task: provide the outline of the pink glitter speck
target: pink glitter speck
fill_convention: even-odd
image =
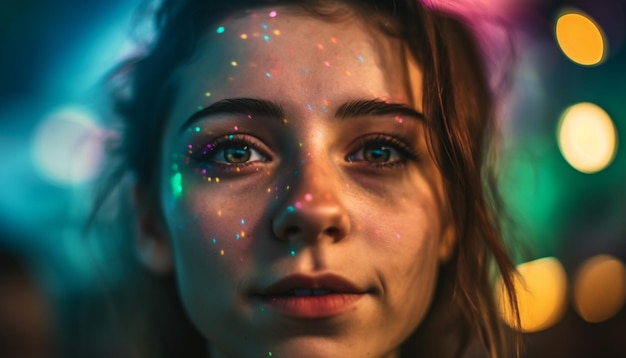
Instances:
[[[273,10],[274,11],[270,11],[269,16],[269,17],[273,18],[277,16],[277,12]]]
[[[302,203],[300,202],[296,202],[295,205],[296,208],[301,209],[302,207]]]
[[[234,130],[237,131],[238,131],[238,126],[234,126]]]
[[[311,201],[312,199],[312,195],[307,193],[304,197],[306,201]]]

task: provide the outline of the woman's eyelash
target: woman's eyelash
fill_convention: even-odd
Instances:
[[[191,158],[212,167],[222,170],[239,169],[258,162],[264,162],[269,161],[269,157],[266,153],[252,136],[245,134],[237,133],[239,134],[232,134],[219,137],[203,145],[191,153]]]
[[[406,143],[411,143],[411,141],[406,139],[398,139],[399,135],[376,134],[376,135],[366,137],[360,140],[357,145],[357,149],[347,156],[347,160],[351,162],[362,161],[375,166],[385,167],[404,164],[408,161],[419,161],[421,158],[421,154],[416,148]],[[366,158],[366,153],[359,153],[371,149],[377,149],[378,153],[374,153],[380,157],[370,157]],[[394,151],[400,157],[393,160],[386,158],[391,156]],[[383,154],[382,158],[387,160],[379,160]]]

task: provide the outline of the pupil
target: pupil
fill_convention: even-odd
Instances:
[[[226,162],[231,163],[243,163],[248,161],[251,156],[251,152],[248,146],[243,144],[241,145],[234,145],[229,147],[224,150],[224,158]]]
[[[372,162],[387,162],[390,158],[391,154],[389,149],[385,146],[376,145],[378,146],[370,146],[365,149],[365,160]]]

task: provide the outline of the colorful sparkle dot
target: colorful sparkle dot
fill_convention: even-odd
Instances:
[[[198,126],[196,126],[195,129],[196,132],[200,132],[200,127]]]
[[[262,24],[262,28],[264,29],[268,29],[268,25],[266,24]]]
[[[177,172],[171,179],[171,186],[173,191],[174,197],[179,197],[182,193],[183,189],[182,184],[182,176],[180,172]]]
[[[270,193],[271,193],[271,188],[267,188],[267,192]]]
[[[270,78],[271,76],[272,75],[268,72],[266,72],[265,76],[266,74],[266,77]]]
[[[403,122],[403,118],[399,116],[395,116],[395,121],[398,123],[402,124]]]
[[[317,45],[318,49],[323,50],[324,48],[323,44],[319,43]]]
[[[282,122],[284,123],[282,124],[287,124],[288,123],[288,119],[287,118],[283,118]]]
[[[211,96],[211,92],[206,92],[205,95],[206,97],[210,97]]]
[[[269,39],[270,39],[268,35],[264,35],[264,39],[265,41],[269,41]]]
[[[312,195],[308,193],[304,195],[305,200],[307,201],[311,201],[312,199]]]
[[[220,178],[218,177],[216,177],[215,180],[216,183],[219,183],[220,182]]]
[[[290,254],[292,257],[295,256],[296,253],[293,249],[292,251],[291,249]]]
[[[231,65],[234,67],[236,67],[237,66],[237,62],[235,61],[231,61]]]
[[[266,310],[265,306],[260,305],[262,306],[260,306],[260,311],[263,312],[267,311]]]
[[[323,62],[326,67],[330,67],[330,65],[329,61],[325,61]]]
[[[310,112],[312,109],[312,108],[311,104],[307,104],[307,108]]]
[[[277,16],[277,12],[274,10],[273,10],[269,12],[269,17],[274,18]],[[271,353],[270,354],[271,356]]]
[[[234,126],[234,130],[237,131],[238,131],[238,126]]]
[[[346,69],[346,74],[347,76],[351,76],[352,75],[351,71],[347,70]]]
[[[217,28],[216,32],[219,34],[221,34],[225,32],[225,28],[222,26],[221,26]]]
[[[236,239],[239,240],[240,238],[240,234],[238,233],[236,234],[235,235]]]
[[[224,254],[224,250],[222,250],[224,249],[220,250],[220,255],[223,256]]]
[[[244,238],[245,238],[245,231],[241,231],[240,234],[241,237]]]
[[[245,40],[246,38],[247,40],[248,36],[246,33],[244,33],[240,35],[240,38]]]
[[[272,352],[268,352],[268,356],[271,357],[272,357]]]
[[[243,219],[241,219],[241,224],[244,225],[245,224],[245,220]]]
[[[220,210],[217,211],[217,216],[220,217],[222,216],[222,211]]]
[[[298,209],[301,209],[302,207],[302,203],[298,201],[298,202],[295,203],[295,207]]]
[[[359,55],[358,58],[359,62],[364,62],[364,57],[361,55]]]
[[[216,244],[217,240],[216,238],[212,238],[212,243],[215,244]]]
[[[212,181],[212,177],[207,177],[207,181],[210,182]]]
[[[279,36],[281,34],[280,30],[276,29],[272,32],[277,36]]]
[[[205,108],[202,106],[198,106],[197,108],[198,110],[202,110]]]
[[[331,37],[331,41],[334,45],[335,44],[337,43],[337,39],[335,37]]]
[[[288,206],[287,209],[288,212],[291,213],[295,212],[295,208],[292,206]]]

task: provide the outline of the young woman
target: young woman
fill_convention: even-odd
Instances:
[[[112,153],[120,161],[111,179],[114,183],[131,174],[137,228],[138,267],[154,284],[140,285],[130,279],[128,291],[138,304],[121,315],[135,354],[148,356],[175,354],[221,357],[414,357],[505,356],[508,347],[492,295],[494,266],[512,294],[513,267],[502,242],[489,158],[494,122],[493,102],[481,55],[468,29],[461,22],[411,0],[374,0],[360,1],[288,0],[164,1],[156,17],[157,34],[144,55],[122,65],[111,80],[125,80],[117,93],[116,108],[123,122],[120,146]],[[176,310],[179,299],[184,312]]]

